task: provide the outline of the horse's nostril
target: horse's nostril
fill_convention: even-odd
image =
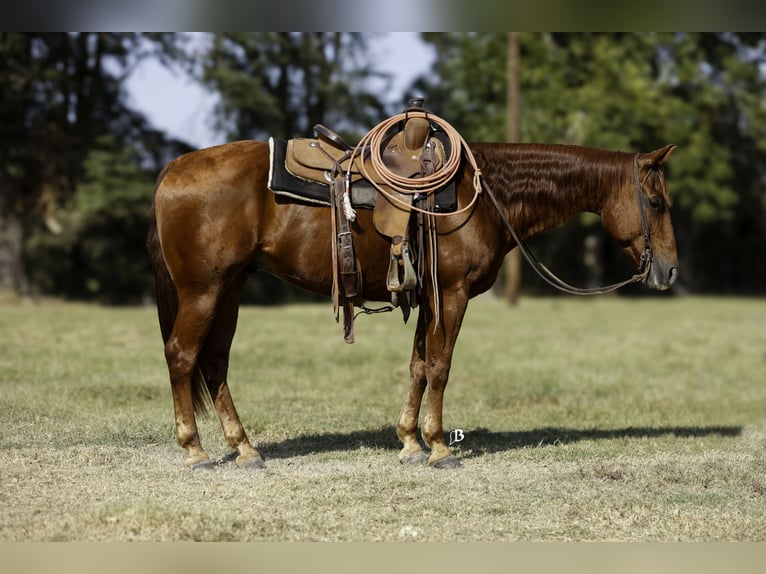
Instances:
[[[669,269],[668,276],[668,284],[671,285],[676,281],[678,275],[678,271],[677,267],[672,267]]]

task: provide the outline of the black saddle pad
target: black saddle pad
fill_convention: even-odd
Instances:
[[[270,154],[270,167],[268,188],[277,195],[291,198],[295,200],[326,206],[330,206],[330,193],[329,182],[323,183],[303,179],[295,176],[285,168],[285,156],[287,148],[287,140],[279,138],[269,138]],[[350,192],[352,205],[356,208],[374,209],[378,191],[373,184],[366,180],[361,180],[351,184]],[[437,192],[434,212],[453,213],[457,207],[455,181],[453,180],[443,189]]]

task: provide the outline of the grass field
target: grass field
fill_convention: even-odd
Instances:
[[[525,298],[517,309],[486,296],[472,302],[458,344],[445,403],[445,430],[462,429],[466,438],[455,447],[464,468],[447,472],[398,464],[394,426],[406,387],[413,325],[403,326],[398,313],[358,319],[356,345],[345,345],[329,304],[243,309],[232,355],[231,387],[245,426],[269,465],[267,471],[242,471],[227,465],[208,472],[182,470],[184,454],[174,443],[172,403],[154,309],[121,309],[60,303],[0,307],[0,541],[208,540],[329,541],[496,541],[515,540],[766,541],[766,301],[757,299],[683,298],[620,299]],[[201,420],[202,442],[215,457],[226,453],[217,419]]]

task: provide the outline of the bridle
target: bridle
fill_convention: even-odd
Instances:
[[[508,218],[504,213],[485,180],[482,177],[482,185],[493,206],[527,261],[541,278],[554,287],[566,293],[578,295],[593,295],[609,293],[627,285],[643,281],[647,276],[651,268],[652,256],[652,251],[650,243],[650,234],[643,190],[643,186],[650,173],[641,182],[639,173],[638,152],[633,157],[636,192],[644,240],[644,246],[637,273],[627,280],[607,286],[591,288],[580,288],[569,285],[554,274],[536,258],[524,241],[518,236]]]
[[[640,181],[638,160],[639,154],[635,153],[633,162],[634,164],[634,175],[636,183],[637,199],[638,202],[644,240],[644,248],[640,258],[640,265],[638,271],[639,274],[644,273],[648,273],[652,260],[652,252],[650,242],[650,234],[644,196],[643,187],[647,179],[651,173],[651,170],[648,172],[643,181]]]

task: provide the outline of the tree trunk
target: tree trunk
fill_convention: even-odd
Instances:
[[[0,201],[0,302],[15,301],[25,294],[27,283],[23,265],[23,234],[21,222],[15,213]]]
[[[519,77],[519,60],[520,62],[518,32],[508,32],[507,86],[507,142],[518,142],[520,135]],[[520,296],[521,284],[521,254],[518,248],[514,248],[507,255],[504,262],[505,287],[504,296],[511,305],[516,305]]]

